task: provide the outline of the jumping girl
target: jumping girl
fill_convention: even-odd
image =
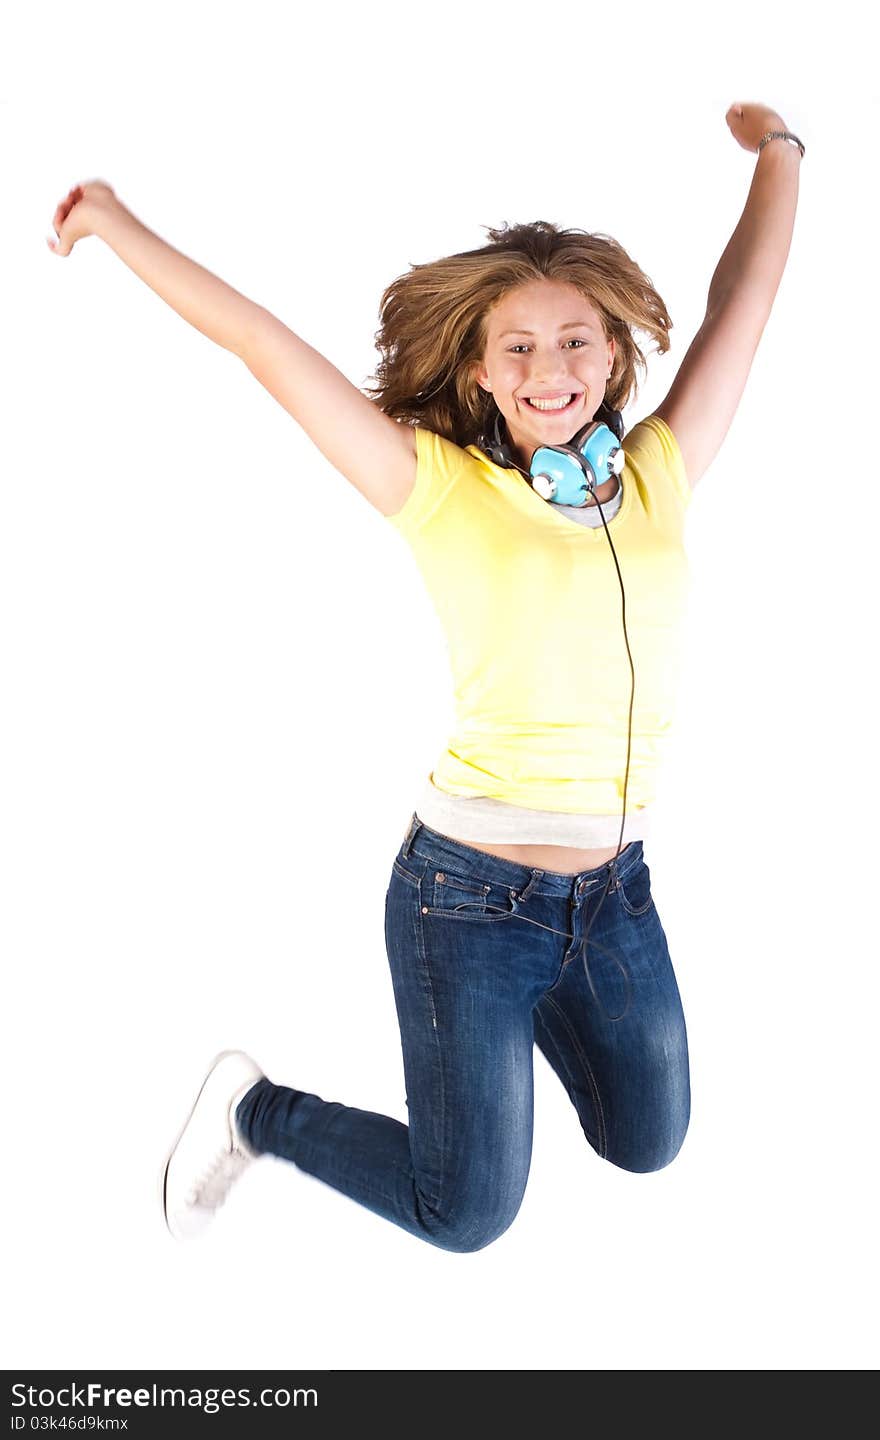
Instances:
[[[667,1166],[682,1146],[690,1115],[688,1047],[681,1001],[643,850],[674,697],[674,650],[687,587],[683,527],[693,488],[717,452],[735,413],[788,257],[804,148],[776,112],[758,104],[732,105],[725,120],[736,141],[758,157],[745,209],[713,276],[704,320],[663,403],[624,437],[621,416],[646,360],[633,335],[640,329],[666,353],[671,319],[650,280],[613,238],[539,222],[490,231],[487,245],[411,268],[382,295],[377,385],[370,399],[285,324],[148,231],[101,180],[75,187],[55,211],[53,252],[66,257],[80,237],[96,235],[189,323],[237,356],[411,548],[446,634],[455,687],[455,730],[427,777],[392,866],[385,904],[385,936],[401,1036],[409,1124],[274,1082],[241,1050],[216,1056],[161,1173],[162,1206],[171,1234],[180,1239],[202,1231],[242,1171],[264,1152],[283,1157],[418,1238],[450,1251],[476,1251],[503,1235],[520,1209],[531,1161],[535,1043],[567,1089],[588,1142],[600,1157],[633,1172]],[[585,484],[575,497],[541,486],[559,458]]]

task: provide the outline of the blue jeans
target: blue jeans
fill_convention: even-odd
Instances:
[[[655,906],[641,839],[626,845],[617,860],[573,876],[534,868],[493,856],[433,831],[415,816],[394,861],[385,904],[385,934],[402,1044],[409,1124],[262,1079],[238,1103],[235,1120],[253,1149],[285,1158],[409,1233],[445,1250],[477,1251],[501,1236],[514,1220],[524,1195],[531,1159],[533,1119],[533,1045],[537,1044],[569,1094],[587,1140],[599,1156],[628,1171],[649,1172],[669,1164],[683,1143],[689,1120],[690,1090],[685,1020],[664,932]],[[587,972],[581,945],[588,926]],[[612,884],[600,906],[610,869]]]

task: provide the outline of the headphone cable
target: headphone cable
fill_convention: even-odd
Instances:
[[[593,996],[600,1008],[604,1010],[594,985],[587,959],[587,944],[589,933],[607,894],[613,874],[616,888],[619,888],[615,867],[621,851],[625,824],[625,812],[631,751],[632,716],[634,699],[635,677],[633,662],[629,644],[625,613],[625,592],[619,565],[602,506],[597,494],[593,491],[594,498],[610,545],[621,589],[623,629],[632,678],[628,723],[628,743],[623,795],[623,811],[617,853],[610,863],[604,890],[587,926],[578,951],[582,959],[585,973]],[[624,1018],[630,1008],[632,989],[628,972],[617,956],[611,955],[623,974],[627,987],[627,1001],[620,1015],[607,1017],[611,1022]],[[531,475],[513,460],[513,467],[525,476],[531,487]]]

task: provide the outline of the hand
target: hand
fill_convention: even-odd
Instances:
[[[111,209],[124,209],[111,187],[101,180],[95,180],[73,187],[57,207],[52,221],[58,240],[58,244],[47,237],[46,242],[51,252],[61,256],[69,256],[77,240],[95,233],[102,214],[106,214]]]
[[[729,107],[726,117],[726,122],[738,144],[748,151],[756,152],[760,141],[764,133],[769,130],[785,130],[789,128],[777,112],[762,104],[745,102],[737,102]]]

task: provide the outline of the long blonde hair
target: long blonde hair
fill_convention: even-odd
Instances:
[[[376,345],[382,357],[374,373],[377,385],[363,387],[371,400],[390,416],[431,430],[463,447],[476,441],[496,415],[495,402],[478,384],[473,371],[485,354],[489,311],[511,288],[543,278],[571,283],[590,301],[601,317],[606,337],[615,339],[614,367],[605,392],[605,404],[621,411],[638,392],[636,369],[646,372],[646,359],[632,332],[638,328],[657,341],[656,353],[667,353],[672,322],[663,301],[649,279],[614,238],[577,229],[561,229],[551,222],[540,221],[486,230],[492,243],[417,266],[391,282],[382,295]]]

